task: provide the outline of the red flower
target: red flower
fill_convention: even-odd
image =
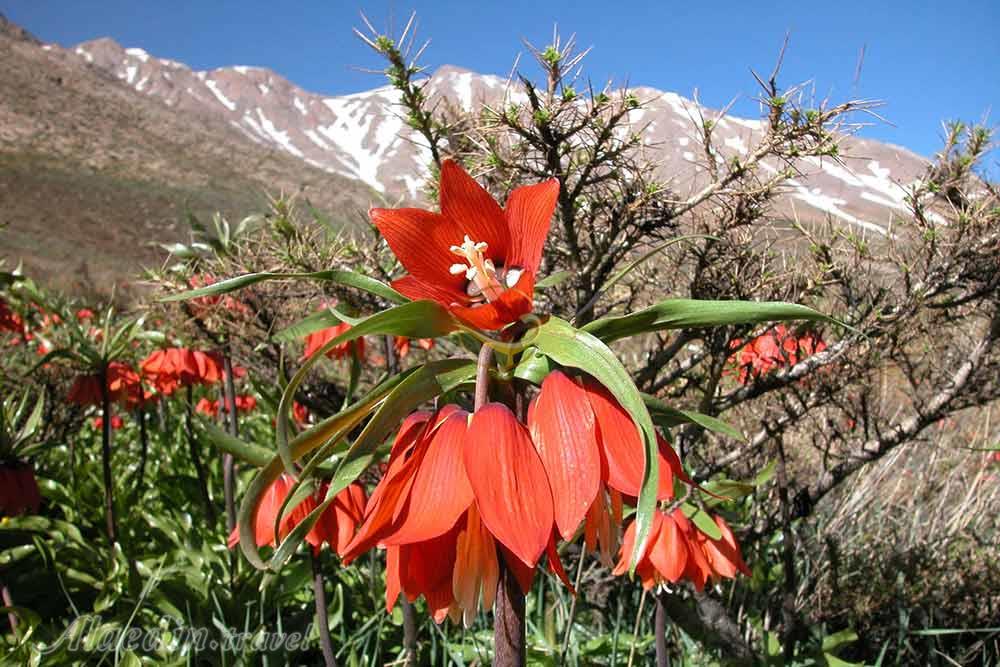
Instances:
[[[12,311],[4,301],[0,300],[0,331],[7,331],[20,334],[24,334],[24,326],[23,319],[16,312]]]
[[[430,299],[448,308],[456,317],[473,326],[489,330],[500,328],[531,312],[535,280],[559,189],[558,181],[553,179],[534,185],[517,188],[511,194],[504,209],[454,161],[446,160],[441,165],[440,192],[440,213],[411,208],[393,209],[371,208],[369,216],[409,274],[393,282],[393,288],[413,299]]]
[[[305,428],[309,423],[310,416],[308,408],[296,401],[293,401],[292,416],[296,424],[301,428]]]
[[[327,343],[351,328],[346,322],[341,324],[308,334],[305,340],[305,348],[302,359],[307,359]],[[336,345],[325,354],[330,358],[343,359],[352,353],[359,359],[363,359],[365,355],[365,343],[363,338],[358,338],[352,341]]]
[[[212,400],[202,397],[195,406],[195,412],[214,419],[218,417],[220,404],[218,400]]]
[[[127,403],[134,406],[143,395],[139,376],[127,363],[115,361],[108,365],[106,373],[107,390],[111,401]],[[76,377],[67,397],[69,402],[81,405],[89,405],[100,406],[102,402],[100,374],[89,374]]]
[[[701,592],[709,579],[735,578],[738,572],[750,576],[750,572],[743,560],[733,533],[721,517],[713,517],[722,535],[719,540],[713,540],[696,528],[678,508],[669,514],[659,511],[654,514],[654,520],[649,539],[637,565],[636,571],[647,590],[660,583],[676,583],[682,579],[688,579]],[[621,550],[621,559],[612,574],[621,575],[627,572],[635,541],[636,525],[634,521],[626,531]]]
[[[366,500],[363,488],[358,483],[353,483],[338,493],[305,538],[317,553],[324,543],[329,544],[340,556],[343,552],[354,535],[355,529],[362,517]],[[295,483],[295,479],[283,473],[266,491],[254,513],[254,533],[256,546],[276,546],[274,527],[277,514]],[[327,493],[329,483],[323,482],[316,493],[308,497],[282,517],[278,536],[282,539],[318,506]],[[228,539],[228,547],[233,549],[239,542],[238,528],[234,528]]]
[[[94,318],[94,314],[93,311],[87,308],[83,308],[76,312],[76,316],[77,320],[81,322],[90,320]]]
[[[646,464],[643,443],[636,423],[604,387],[590,379],[576,380],[557,370],[546,376],[539,393],[528,409],[528,425],[552,489],[556,525],[563,539],[571,540],[582,522],[586,521],[585,534],[587,548],[593,550],[599,542],[603,560],[610,564],[620,531],[622,496],[638,497]],[[673,498],[673,475],[684,476],[679,459],[667,442],[659,439],[659,499]]]
[[[140,367],[143,374],[157,391],[164,395],[169,395],[179,386],[188,386],[197,384],[208,385],[221,381],[223,373],[223,361],[219,353],[196,351],[185,348],[166,348],[154,351],[141,362]]]
[[[780,324],[745,343],[739,339],[732,341],[730,348],[737,351],[730,358],[730,362],[738,367],[738,381],[742,384],[748,384],[754,379],[783,366],[792,366],[811,355],[821,352],[828,347],[817,333],[807,332],[799,336],[790,333],[784,324]]]
[[[0,464],[0,514],[7,516],[16,516],[30,512],[37,514],[41,504],[41,497],[31,464],[16,461]]]
[[[394,336],[394,348],[398,359],[404,359],[410,352],[412,340],[404,336]],[[415,339],[418,346],[425,350],[429,350],[433,348],[435,343],[433,339],[425,338]]]
[[[437,622],[447,617],[472,619],[479,607],[491,607],[498,574],[498,549],[508,567],[514,571],[523,588],[529,588],[541,553],[548,551],[550,566],[558,573],[563,572],[554,548],[552,497],[544,469],[528,433],[506,406],[492,402],[472,415],[451,404],[434,414],[419,412],[406,418],[392,447],[388,470],[368,501],[363,525],[343,556],[346,564],[375,545],[387,547],[386,608],[391,609],[401,591],[411,600],[423,594]]]
[[[118,415],[112,415],[110,424],[112,429],[116,430],[122,428],[124,424],[122,417]],[[92,423],[94,428],[98,430],[102,429],[104,421],[102,416],[93,417]]]

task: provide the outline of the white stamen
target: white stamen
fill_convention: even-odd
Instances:
[[[449,272],[453,275],[458,275],[466,272],[470,269],[466,264],[457,263],[450,266]]]

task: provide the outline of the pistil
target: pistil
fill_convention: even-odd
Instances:
[[[475,242],[466,234],[461,246],[454,245],[449,248],[451,252],[465,259],[467,263],[456,263],[449,268],[452,275],[465,274],[466,279],[470,281],[470,297],[481,293],[486,300],[491,302],[498,299],[502,296],[504,289],[498,279],[496,268],[491,260],[486,258],[484,254],[488,247],[486,242]]]

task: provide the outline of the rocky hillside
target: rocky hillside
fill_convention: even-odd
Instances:
[[[106,71],[58,47],[46,46],[0,17],[0,199],[0,255],[11,265],[23,259],[27,268],[62,286],[74,287],[81,281],[105,282],[134,274],[140,266],[161,263],[164,255],[155,243],[187,239],[186,213],[207,216],[218,210],[235,219],[263,209],[268,192],[299,193],[321,209],[352,225],[363,219],[361,213],[378,196],[359,180],[345,178],[308,164],[284,150],[255,141],[212,113],[192,108],[183,113],[137,91]]]
[[[307,163],[362,181],[389,197],[416,198],[426,172],[427,155],[418,138],[400,119],[396,91],[386,87],[339,97],[321,96],[301,89],[270,70],[236,66],[207,71],[193,71],[181,63],[157,58],[138,48],[124,48],[110,39],[101,39],[77,45],[70,54],[111,74],[144,96],[160,100],[166,106],[221,118],[255,142],[284,151]],[[850,137],[843,144],[844,161],[811,159],[798,165],[805,176],[789,182],[789,192],[780,206],[783,212],[806,220],[831,218],[876,234],[884,234],[893,216],[904,209],[904,187],[922,174],[928,161],[905,149],[874,141]],[[701,111],[709,119],[716,114],[675,93],[642,87],[632,91],[647,104],[631,114],[630,122],[641,134],[666,176],[680,193],[703,186],[705,174],[695,141],[694,123]],[[500,78],[446,66],[435,71],[428,84],[427,94],[469,110],[478,102],[523,101],[524,93]],[[729,116],[719,121],[716,132],[724,159],[749,152],[761,135],[760,121]]]

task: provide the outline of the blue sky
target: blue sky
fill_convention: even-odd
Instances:
[[[377,27],[401,26],[412,9],[418,11],[419,35],[432,40],[423,62],[432,68],[449,63],[486,73],[507,74],[525,38],[537,46],[549,42],[554,23],[567,33],[576,32],[580,46],[593,46],[586,72],[597,83],[609,78],[690,95],[696,87],[703,103],[719,108],[738,95],[742,99],[734,109],[744,115],[755,115],[757,87],[749,68],[767,76],[788,30],[792,33],[782,78],[786,85],[809,80],[817,98],[829,96],[834,102],[857,96],[886,101],[881,113],[894,124],[865,129],[864,136],[904,145],[927,156],[939,148],[941,119],[981,120],[988,112],[994,125],[1000,101],[1000,38],[1000,4],[997,0],[926,2],[757,3],[753,2],[575,2],[527,0],[496,2],[385,2],[299,1],[277,10],[276,3],[248,0],[241,2],[104,0],[100,2],[0,0],[0,12],[46,41],[69,45],[102,36],[204,69],[237,64],[267,66],[306,89],[334,95],[382,85],[380,78],[351,68],[381,64],[350,32],[363,9]],[[866,51],[859,81],[854,76],[861,48]]]

